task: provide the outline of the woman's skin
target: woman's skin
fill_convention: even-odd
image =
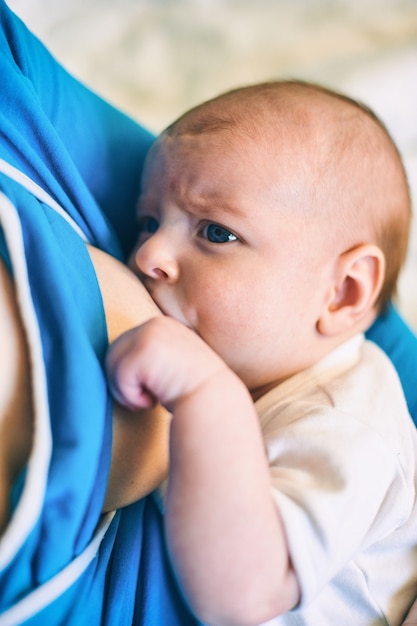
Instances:
[[[168,469],[168,444],[170,415],[160,406],[140,412],[140,420],[137,412],[132,412],[115,403],[113,409],[113,437],[112,462],[104,510],[112,510],[133,502],[154,489],[166,477]],[[88,250],[96,272],[102,295],[110,343],[127,330],[142,323],[151,318],[161,314],[138,278],[124,265],[99,249],[88,246]]]
[[[0,383],[0,533],[5,526],[8,518],[9,494],[14,481],[28,458],[31,446],[33,425],[27,349],[22,325],[15,299],[13,283],[5,266],[0,259],[0,335],[1,339],[0,360],[0,370],[1,374]]]
[[[33,419],[30,383],[29,359],[24,330],[16,302],[13,282],[4,264],[0,259],[0,333],[1,339],[0,364],[0,532],[5,528],[9,515],[9,494],[14,481],[28,459],[32,443]],[[112,462],[104,510],[108,511],[133,502],[154,489],[166,477],[168,465],[169,414],[160,407],[140,412],[140,418],[115,403],[113,413],[113,439]],[[127,267],[105,253],[93,247],[87,247],[96,272],[102,295],[109,338],[110,342],[127,330],[160,313],[140,282]]]

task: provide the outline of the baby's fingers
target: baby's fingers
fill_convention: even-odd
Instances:
[[[143,382],[140,372],[140,362],[135,353],[131,348],[131,337],[123,335],[111,345],[108,351],[106,359],[106,368],[108,379],[108,385],[113,398],[120,404],[131,410],[144,409],[150,408],[156,404],[156,400],[152,393],[147,389]]]

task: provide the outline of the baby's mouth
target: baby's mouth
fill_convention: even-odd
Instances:
[[[178,307],[168,306],[158,298],[153,295],[152,292],[149,292],[152,299],[163,315],[170,317],[174,319],[183,324],[189,328],[192,329],[192,328],[188,321],[184,317],[181,310]]]
[[[178,301],[173,291],[169,289],[160,289],[145,277],[141,280],[152,300],[161,312],[164,315],[172,318],[194,331],[197,332],[195,327],[192,322],[189,321],[189,316],[184,315],[182,307]]]

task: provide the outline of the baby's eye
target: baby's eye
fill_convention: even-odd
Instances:
[[[233,233],[224,227],[218,224],[214,223],[208,223],[202,227],[199,233],[202,237],[206,239],[212,243],[225,243],[239,240],[238,237]]]
[[[146,237],[154,234],[157,230],[159,226],[158,220],[151,216],[145,215],[138,218],[138,237]]]

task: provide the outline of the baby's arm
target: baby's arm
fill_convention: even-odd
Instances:
[[[121,336],[111,347],[107,362],[110,386],[116,399],[130,408],[148,407],[158,400],[173,414],[170,439],[170,468],[166,507],[166,530],[171,556],[184,591],[199,618],[211,624],[253,624],[265,621],[292,608],[299,599],[298,585],[290,560],[285,536],[279,515],[272,501],[270,478],[258,421],[251,397],[242,382],[197,335],[174,320],[167,318],[157,318]]]

